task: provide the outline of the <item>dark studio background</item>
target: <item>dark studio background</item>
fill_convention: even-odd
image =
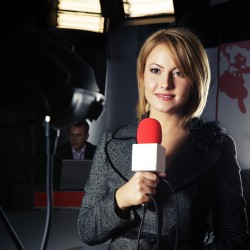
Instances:
[[[215,4],[211,6],[209,0],[174,0],[176,23],[158,23],[150,24],[150,18],[143,21],[137,19],[128,21],[122,15],[112,4],[113,1],[106,1],[106,6],[103,10],[109,24],[103,34],[74,30],[56,30],[56,0],[26,0],[22,1],[14,0],[1,3],[1,22],[0,32],[3,31],[2,45],[6,45],[13,37],[13,33],[5,32],[12,30],[34,29],[72,50],[87,61],[94,70],[96,81],[101,93],[105,95],[106,99],[104,111],[97,121],[92,122],[90,132],[90,141],[96,145],[101,135],[106,128],[115,128],[121,125],[129,123],[135,119],[135,108],[137,97],[136,74],[136,58],[141,45],[146,37],[154,31],[169,25],[180,25],[187,26],[197,34],[206,48],[214,48],[223,43],[238,41],[250,40],[250,0],[238,0]],[[33,192],[44,187],[46,173],[45,160],[44,120],[40,119],[23,124],[13,123],[6,125],[11,119],[12,114],[2,110],[1,102],[0,108],[0,205],[6,210],[11,210],[32,208],[32,202]],[[249,199],[249,175],[250,163],[245,168],[243,177],[244,191],[247,199]],[[10,82],[7,75],[2,75],[1,80],[1,87]],[[43,69],[47,63],[46,58],[36,64]],[[55,92],[59,99],[62,91],[57,85]],[[24,100],[19,95],[17,105]],[[1,59],[1,68],[4,68],[4,61]],[[9,98],[14,100],[15,96],[9,94]],[[1,47],[1,53],[5,53],[5,48]],[[22,92],[24,98],[26,93]]]

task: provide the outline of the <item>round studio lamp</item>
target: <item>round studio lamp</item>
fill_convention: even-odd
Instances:
[[[96,120],[102,112],[105,97],[101,94],[97,85],[93,69],[86,61],[61,43],[52,39],[37,31],[30,29],[4,29],[4,38],[1,42],[1,51],[2,56],[1,67],[1,74],[4,80],[0,94],[0,115],[6,114],[0,124],[8,124],[29,123],[48,115],[51,117],[51,124],[55,127],[59,128],[67,126],[82,119]]]

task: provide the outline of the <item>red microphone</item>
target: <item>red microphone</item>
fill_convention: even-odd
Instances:
[[[141,144],[150,143],[154,143],[161,144],[162,138],[162,131],[160,123],[159,124],[158,120],[151,118],[144,118],[139,124],[137,131],[137,143]]]
[[[138,144],[133,144],[132,149],[132,171],[140,171],[161,172],[165,172],[166,151],[164,147],[160,145],[162,140],[162,131],[160,123],[156,119],[150,118],[144,118],[139,124],[137,132],[137,140]]]

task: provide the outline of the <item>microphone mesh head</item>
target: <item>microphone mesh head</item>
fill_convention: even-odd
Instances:
[[[137,133],[137,143],[141,144],[150,143],[154,143],[161,144],[162,138],[162,132],[161,125],[158,120],[157,120],[153,118],[145,118],[139,123]]]

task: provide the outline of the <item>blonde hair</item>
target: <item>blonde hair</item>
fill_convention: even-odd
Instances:
[[[189,99],[185,107],[183,115],[183,125],[185,126],[188,121],[195,117],[199,117],[202,113],[206,104],[210,83],[211,78],[209,62],[204,48],[198,38],[190,31],[184,28],[169,28],[160,30],[154,33],[146,40],[141,49],[137,61],[137,70],[138,92],[137,116],[140,120],[144,114],[149,110],[149,104],[145,98],[144,81],[144,72],[147,58],[153,49],[160,44],[166,45],[169,50],[174,61],[177,66],[191,82],[191,90]]]

